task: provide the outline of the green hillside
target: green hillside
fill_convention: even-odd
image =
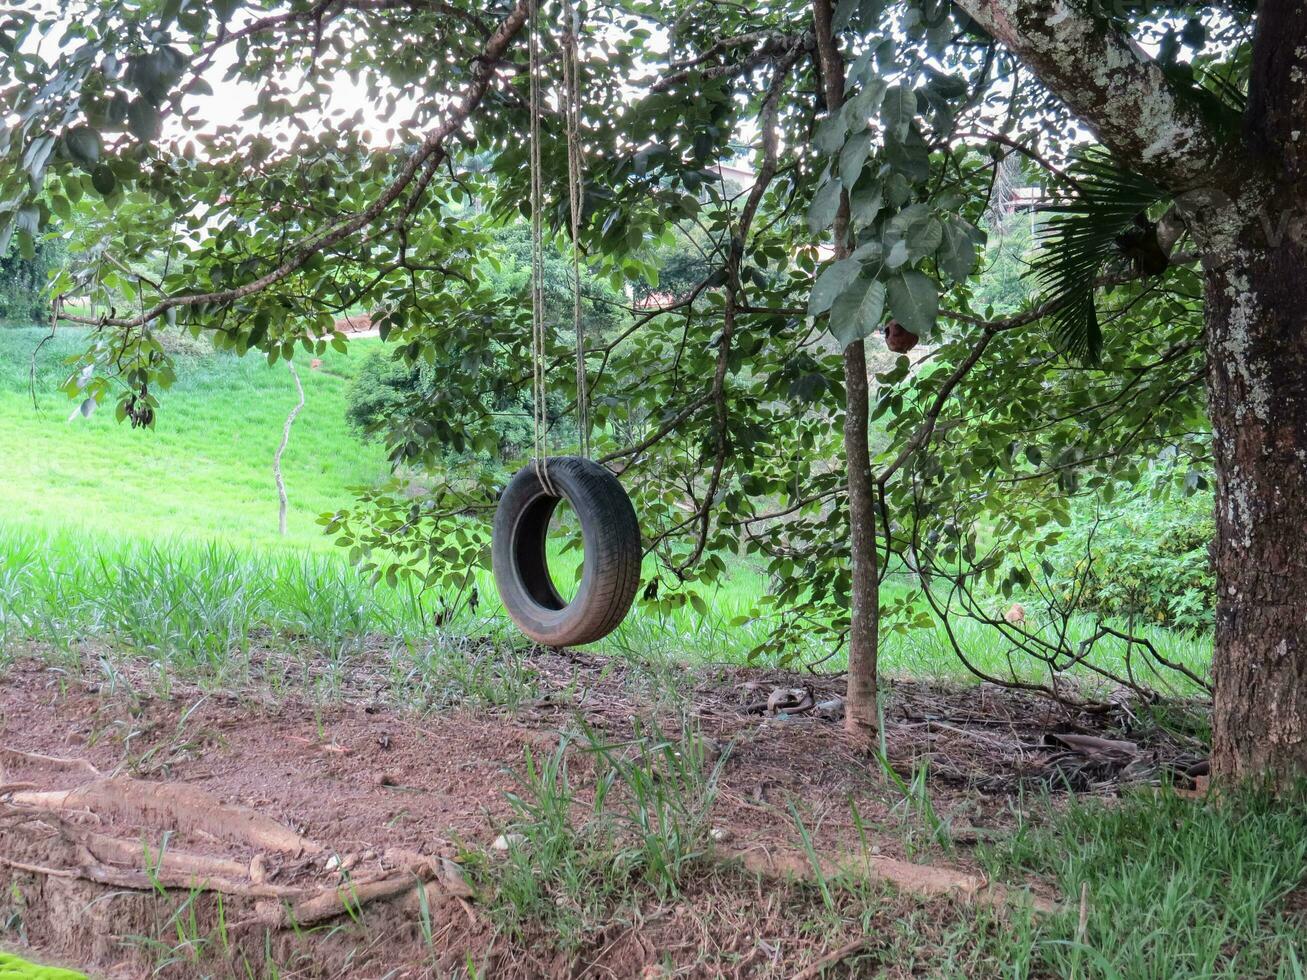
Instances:
[[[315,370],[306,355],[295,359],[306,391],[306,404],[297,421],[283,463],[290,504],[287,539],[277,535],[277,499],[271,466],[286,415],[296,401],[294,384],[284,364],[270,366],[261,358],[220,355],[179,357],[179,383],[161,395],[162,407],[154,430],[135,430],[114,420],[111,405],[84,419],[57,386],[68,373],[68,360],[86,347],[85,332],[64,328],[40,350],[36,365],[36,405],[29,384],[32,356],[47,331],[36,327],[0,328],[0,520],[30,526],[82,526],[91,531],[152,537],[220,538],[231,544],[280,544],[330,550],[314,519],[351,500],[350,488],[385,476],[386,466],[381,446],[360,442],[345,424],[345,401],[349,380],[378,340],[355,340],[346,356],[329,351]]]

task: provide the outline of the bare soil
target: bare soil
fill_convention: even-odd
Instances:
[[[891,682],[886,708],[885,756],[905,784],[920,772],[949,847],[933,846],[899,784],[874,757],[851,750],[837,720],[765,709],[776,688],[807,689],[814,704],[837,696],[840,678],[732,667],[703,668],[677,699],[660,698],[618,661],[575,652],[537,651],[530,659],[540,697],[513,712],[487,708],[421,714],[393,706],[383,663],[360,662],[330,703],[261,688],[217,693],[174,682],[167,697],[150,694],[148,675],[132,678],[130,667],[111,685],[30,658],[0,677],[0,936],[104,976],[524,977],[789,976],[824,962],[833,970],[915,976],[922,962],[894,938],[894,923],[915,922],[922,951],[931,948],[930,931],[1010,900],[1049,905],[1059,898],[1037,881],[1024,896],[985,880],[971,848],[1010,827],[1021,792],[1114,791],[1124,782],[1179,778],[1202,759],[1196,743],[1153,723],[1147,707],[1122,700],[1118,711],[1097,715],[1004,689]],[[593,933],[581,949],[558,949],[549,935],[512,937],[496,923],[486,891],[500,854],[491,846],[509,822],[526,750],[546,755],[582,723],[615,743],[655,727],[672,732],[691,724],[724,759],[711,819],[717,846],[674,901],[654,899]],[[888,884],[873,921],[822,919],[795,814],[799,814],[826,871],[849,867]],[[573,771],[579,802],[589,801],[595,776],[578,750]]]

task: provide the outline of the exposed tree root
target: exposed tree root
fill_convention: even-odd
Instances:
[[[193,786],[105,776],[87,761],[34,755],[0,747],[0,757],[30,767],[83,772],[93,777],[89,782],[64,790],[19,789],[15,782],[3,793],[8,809],[1,815],[10,825],[3,840],[19,853],[0,855],[0,864],[32,874],[81,879],[116,888],[149,892],[164,889],[200,890],[254,899],[256,915],[235,924],[234,929],[298,927],[357,912],[365,904],[423,890],[428,901],[451,897],[462,901],[471,894],[456,865],[444,859],[396,848],[386,850],[375,872],[350,874],[358,858],[352,854],[325,864],[332,883],[277,884],[269,881],[269,853],[295,859],[298,872],[318,865],[328,848],[251,809],[228,804]],[[116,822],[159,833],[193,833],[255,851],[250,861],[188,852],[175,847],[101,833],[84,826],[88,815],[99,823]],[[38,863],[28,859],[33,852],[58,854],[62,860]]]
[[[901,891],[928,898],[951,897],[965,902],[997,907],[1013,904],[1025,904],[1042,913],[1054,912],[1057,907],[1053,901],[1025,890],[1009,888],[980,876],[949,868],[912,863],[881,855],[846,855],[836,859],[820,858],[821,873],[827,877],[843,874],[859,875],[885,881]],[[765,876],[811,878],[814,870],[808,857],[800,852],[761,849],[719,850],[721,856],[740,860],[748,869]]]
[[[322,846],[298,834],[276,821],[248,808],[226,804],[198,788],[182,784],[148,782],[127,777],[98,778],[68,791],[19,791],[8,795],[14,805],[56,812],[83,810],[158,829],[206,833],[222,840],[244,843],[256,849],[269,850],[298,857],[323,853]]]

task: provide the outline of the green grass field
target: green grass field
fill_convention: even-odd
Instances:
[[[162,408],[154,430],[134,430],[115,421],[111,404],[87,418],[73,414],[76,404],[56,389],[68,373],[67,360],[85,348],[85,331],[63,328],[42,350],[37,365],[35,407],[28,382],[32,353],[47,332],[41,328],[0,328],[0,512],[7,523],[150,539],[223,540],[235,546],[279,546],[326,551],[333,547],[314,524],[315,517],[349,500],[349,486],[372,483],[387,472],[382,447],[357,441],[346,425],[343,406],[350,378],[376,340],[358,340],[348,356],[328,351],[319,370],[310,369],[307,356],[295,359],[307,396],[283,462],[290,503],[287,538],[278,538],[276,493],[271,469],[285,418],[296,399],[293,381],[284,365],[269,367],[264,359],[219,355],[180,359],[178,384],[161,395]]]
[[[378,340],[356,340],[347,354],[329,353],[318,370],[299,360],[307,398],[283,462],[290,501],[289,535],[279,538],[272,461],[286,413],[295,402],[294,386],[284,366],[223,355],[182,358],[178,385],[164,393],[156,429],[132,431],[104,409],[83,419],[57,387],[86,339],[81,331],[63,330],[40,351],[34,407],[28,382],[32,353],[47,332],[33,328],[0,328],[0,599],[0,654],[20,640],[38,639],[67,650],[84,638],[104,636],[170,664],[223,674],[233,656],[249,649],[251,633],[261,630],[311,643],[338,657],[376,633],[401,638],[409,646],[429,638],[444,595],[369,585],[314,523],[317,516],[352,502],[352,489],[388,475],[381,447],[360,441],[344,422],[349,378]],[[762,571],[740,560],[700,614],[687,607],[662,617],[639,607],[599,649],[629,656],[740,662],[771,630],[766,620],[732,626],[767,588]],[[969,679],[941,628],[886,634],[881,667],[889,674]],[[482,604],[476,612],[463,610],[442,628],[452,635],[489,635],[507,644],[519,642],[497,604],[489,571],[476,573]],[[1013,659],[991,631],[962,621],[958,632],[974,663],[986,672],[1038,677],[1037,665]],[[1155,629],[1146,633],[1164,655],[1202,671],[1210,658],[1210,641]],[[891,577],[885,588],[887,602],[908,587]],[[829,652],[815,646],[794,652],[801,661]],[[1087,621],[1073,624],[1072,643],[1093,628]],[[1145,677],[1164,690],[1175,678]],[[837,655],[823,669],[842,669]]]

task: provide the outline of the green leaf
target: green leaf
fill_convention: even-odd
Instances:
[[[847,128],[840,113],[835,113],[825,118],[818,123],[814,135],[814,145],[819,152],[826,156],[832,156],[840,151],[844,144]]]
[[[851,19],[862,0],[839,0],[832,16],[831,28],[833,32],[838,33],[844,31],[849,25]]]
[[[23,232],[31,236],[35,236],[39,230],[41,211],[36,205],[28,205],[18,210],[16,216],[16,227],[19,232]]]
[[[158,137],[161,127],[161,120],[158,110],[146,99],[142,97],[132,101],[128,109],[128,127],[131,133],[143,142],[151,142]]]
[[[844,186],[853,186],[858,177],[867,158],[870,149],[872,138],[869,131],[864,131],[850,137],[844,145],[839,157],[839,173]]]
[[[884,283],[866,275],[860,276],[843,291],[832,305],[828,325],[831,333],[844,347],[875,332],[881,321],[885,307],[886,289]]]
[[[901,143],[907,139],[911,126],[916,114],[916,94],[907,82],[902,82],[887,91],[881,104],[881,119],[886,131],[887,137]]]
[[[861,54],[856,57],[849,67],[844,86],[844,95],[847,96],[852,91],[854,87],[860,85],[865,86],[874,77],[870,71],[871,61],[875,53],[875,47],[868,46]]]
[[[909,250],[906,242],[900,239],[896,241],[890,246],[886,255],[885,264],[888,269],[895,270],[906,264],[910,260]]]
[[[102,146],[100,136],[92,127],[82,125],[69,130],[64,139],[67,148],[71,156],[76,160],[86,166],[94,166],[100,159]]]
[[[976,247],[974,237],[974,229],[964,219],[952,214],[946,218],[942,225],[943,241],[936,258],[939,269],[953,282],[961,282],[969,276],[974,266],[976,257]]]
[[[884,96],[886,84],[882,79],[874,78],[867,81],[857,94],[843,104],[840,114],[847,129],[853,132],[859,132],[866,129],[871,117]]]
[[[808,212],[807,221],[809,231],[814,234],[818,234],[832,225],[839,206],[842,183],[838,177],[830,177],[817,191]]]
[[[914,183],[924,183],[929,177],[929,149],[914,124],[910,129],[906,138],[900,141],[887,134],[885,150],[885,159],[895,171],[902,174]]]
[[[908,201],[912,194],[911,187],[906,177],[898,172],[894,172],[885,180],[885,197],[893,207],[900,207]]]
[[[825,268],[815,281],[808,305],[808,315],[816,316],[827,311],[835,300],[861,272],[861,262],[855,259],[849,258],[833,262]]]
[[[924,274],[912,269],[903,269],[888,280],[888,300],[892,314],[904,328],[924,339],[931,335],[938,315],[938,292],[936,283]]]
[[[850,197],[850,215],[852,226],[856,230],[871,224],[880,212],[883,201],[883,184],[874,174],[865,173],[855,186]]]
[[[910,205],[891,219],[886,227],[885,241],[891,247],[900,242],[906,244],[908,261],[916,261],[935,253],[943,240],[943,226],[927,204],[918,203]]]
[[[106,164],[100,164],[93,170],[91,178],[94,189],[102,195],[107,197],[114,191],[116,184],[116,178],[113,171]]]

